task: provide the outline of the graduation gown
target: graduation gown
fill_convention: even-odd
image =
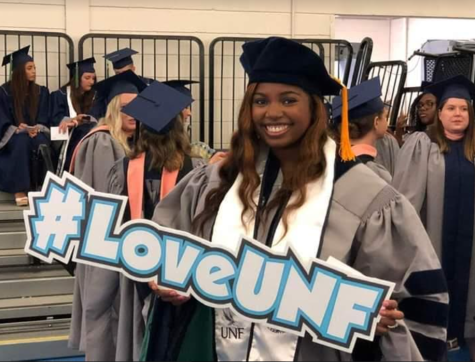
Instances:
[[[385,181],[390,184],[392,180],[392,176],[384,166],[376,162],[376,158],[378,157],[378,151],[373,146],[364,144],[359,144],[361,145],[356,145],[352,147],[354,153],[357,157],[357,159],[363,163],[375,173]]]
[[[145,328],[149,307],[152,301],[153,297],[147,284],[143,284],[137,283],[121,275],[120,278],[120,301],[118,335],[117,342],[116,361],[138,361],[140,356]],[[161,170],[150,169],[151,159],[146,155],[145,162],[143,212],[143,217],[151,221],[156,205],[160,202],[161,182],[162,173]],[[108,193],[128,196],[128,186],[127,177],[129,166],[129,159],[125,158],[118,161],[111,170],[108,177],[109,182]],[[195,168],[204,165],[202,158],[191,158],[186,156],[183,167],[178,174],[177,183]],[[130,219],[129,207],[127,207],[126,216],[126,221]]]
[[[463,143],[451,143],[449,154],[442,154],[437,144],[431,141],[427,134],[420,132],[410,136],[402,148],[393,181],[393,185],[410,200],[418,212],[425,226],[446,273],[451,293],[451,308],[449,334],[449,339],[459,338],[459,342],[463,344],[463,339],[475,339],[475,264],[474,217],[473,206],[475,202],[474,193],[474,165],[464,158],[463,151]]]
[[[70,348],[85,352],[87,360],[98,360],[111,361],[115,360],[118,322],[119,288],[119,273],[93,267],[77,264],[76,271],[71,327],[69,342]],[[109,171],[117,161],[125,157],[125,153],[121,145],[110,136],[109,132],[101,131],[86,138],[79,147],[75,163],[74,175],[97,191],[108,192],[108,181],[107,176]]]
[[[334,187],[330,203],[329,216],[326,222],[318,255],[313,255],[325,260],[331,255],[366,275],[395,282],[396,288],[392,298],[399,300],[401,308],[417,304],[424,312],[407,313],[405,323],[372,345],[380,348],[386,360],[420,360],[422,357],[414,341],[422,347],[420,351],[426,359],[442,359],[445,351],[448,296],[445,281],[437,256],[423,227],[412,205],[401,195],[364,165],[360,163],[346,163],[336,160]],[[167,317],[160,311],[156,322],[149,325],[150,340],[144,358],[148,360],[211,360],[217,358],[214,342],[213,314],[209,309],[193,300],[174,310],[172,317]],[[193,218],[204,210],[206,196],[220,184],[218,164],[192,171],[156,208],[153,221],[165,226],[193,233],[210,241],[213,232],[214,218],[205,224],[203,232],[195,232],[192,226]],[[350,360],[352,356],[314,343],[308,337],[299,339],[294,359],[298,361]],[[289,358],[289,351],[282,349],[280,343],[274,343],[272,348],[254,351],[260,360]],[[273,210],[259,228],[256,240],[265,241],[275,226],[273,221],[279,210]],[[275,196],[282,181],[282,175],[280,171],[271,191],[271,198]],[[176,321],[172,327],[167,327],[165,320],[161,327],[156,325],[167,318]],[[263,177],[263,167],[258,163],[258,174]]]
[[[50,122],[48,110],[49,108],[49,92],[47,88],[39,85],[39,101],[36,119],[31,119],[27,108],[23,109],[23,115],[25,123],[30,126],[38,126],[40,131],[36,138],[30,138],[26,132],[16,133],[19,122],[16,119],[13,101],[10,90],[10,84],[6,83],[0,89],[0,190],[9,193],[26,192],[31,191],[31,180],[37,176],[32,174],[40,171],[35,169],[40,159],[36,153],[40,145],[44,144],[49,145],[50,139],[49,132]]]
[[[386,134],[383,138],[377,141],[376,147],[378,151],[378,155],[375,160],[375,162],[383,166],[390,174],[392,176],[394,175],[396,163],[398,158],[399,154],[400,147],[396,139],[391,134]]]
[[[64,118],[73,118],[77,115],[74,109],[70,109],[72,105],[68,103],[67,87],[64,87],[52,93],[50,99],[50,117],[52,126],[57,127],[60,125]],[[72,130],[70,136],[69,142],[67,142],[67,148],[62,151],[63,155],[60,155],[61,169],[68,170],[71,162],[72,155],[78,144],[97,124],[97,120],[93,117],[90,122],[84,123]],[[93,107],[89,113],[94,113],[94,103]]]

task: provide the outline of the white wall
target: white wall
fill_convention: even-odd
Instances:
[[[26,0],[22,1],[0,0],[0,28],[5,30],[16,29],[14,30],[56,31],[65,32],[65,0]]]
[[[372,37],[374,44],[374,48],[372,60],[375,61],[387,61],[390,57],[391,20],[387,19],[378,19],[337,17],[334,24],[334,37],[338,39],[344,39],[354,43],[359,43],[366,37]]]

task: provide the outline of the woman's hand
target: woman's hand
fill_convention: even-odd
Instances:
[[[67,133],[69,129],[76,127],[77,127],[78,123],[75,118],[73,119],[68,119],[61,122],[59,126],[59,131],[62,135],[63,134]]]
[[[28,127],[28,125],[24,123],[21,123],[18,127],[16,131],[17,134],[21,132],[26,130]]]
[[[33,127],[27,128],[27,131],[31,139],[32,138],[36,138],[39,132],[39,128],[40,127],[37,126]]]
[[[377,327],[377,335],[381,336],[385,335],[389,333],[391,329],[394,329],[398,327],[398,321],[404,320],[404,313],[398,310],[398,302],[394,300],[390,300],[384,302],[383,306],[380,312],[382,318]]]
[[[149,286],[154,293],[155,294],[161,298],[164,302],[168,302],[173,304],[175,306],[179,306],[184,304],[190,300],[190,298],[179,295],[176,291],[171,290],[162,288],[158,286],[155,282],[149,282]]]

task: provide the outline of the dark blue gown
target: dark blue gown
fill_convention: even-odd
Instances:
[[[23,111],[24,122],[30,126],[40,125],[40,133],[34,138],[30,138],[27,132],[15,134],[13,127],[18,125],[14,110],[13,100],[11,95],[9,82],[0,87],[0,191],[10,193],[27,192],[42,181],[38,179],[40,171],[38,168],[39,162],[38,149],[40,145],[45,144],[49,146],[50,142],[50,138],[48,131],[50,126],[49,115],[49,92],[46,87],[40,86],[40,95],[38,108],[36,119],[31,119],[26,108]]]
[[[51,94],[50,107],[50,118],[53,126],[58,127],[63,119],[63,118],[70,117],[70,115],[67,97],[67,90],[65,86]],[[68,170],[71,163],[72,156],[76,147],[83,138],[97,125],[96,122],[84,123],[73,130],[66,154],[64,166],[64,170]],[[101,117],[98,117],[102,112],[98,103],[95,101],[91,110],[86,114],[98,120]]]

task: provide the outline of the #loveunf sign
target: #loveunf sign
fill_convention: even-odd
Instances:
[[[394,284],[360,275],[345,266],[316,259],[303,261],[290,247],[285,254],[275,252],[255,240],[242,238],[238,250],[231,250],[211,243],[188,233],[166,228],[147,220],[135,220],[122,224],[127,198],[97,192],[66,172],[61,179],[49,172],[41,192],[29,194],[31,209],[24,212],[27,237],[25,252],[50,264],[55,260],[64,263],[71,261],[119,272],[138,282],[156,281],[159,286],[175,290],[186,296],[191,296],[209,307],[227,309],[252,322],[264,324],[271,328],[301,336],[308,332],[317,343],[347,352],[352,352],[357,338],[373,340],[383,301],[389,299],[394,289]]]

